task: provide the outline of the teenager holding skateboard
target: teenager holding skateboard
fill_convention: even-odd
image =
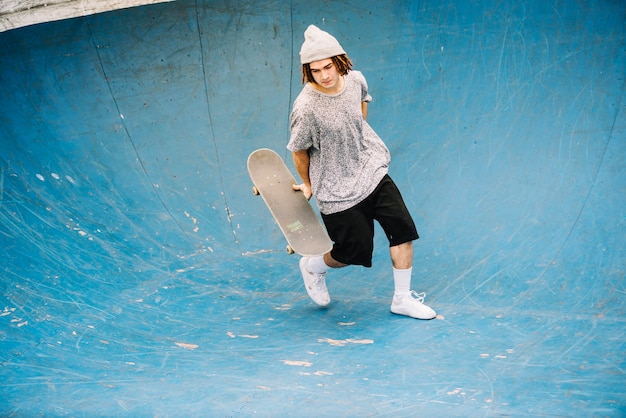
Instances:
[[[394,282],[394,293],[390,312],[420,319],[432,319],[437,315],[431,308],[423,304],[424,295],[411,291],[413,241],[419,238],[417,230],[398,189],[387,173],[391,155],[386,146],[365,120],[367,116],[367,106],[371,99],[365,78],[359,71],[352,71],[352,63],[339,43],[333,36],[311,24],[304,33],[305,40],[300,50],[304,88],[295,101],[291,115],[291,136],[287,147],[292,153],[296,169],[304,183],[294,186],[294,190],[301,190],[308,199],[315,195],[326,228],[334,244],[331,251],[319,257],[303,257],[299,263],[307,292],[314,302],[323,307],[331,303],[325,280],[328,269],[356,265],[371,267],[375,219],[381,225],[389,240]]]

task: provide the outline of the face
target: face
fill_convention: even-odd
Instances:
[[[314,79],[317,84],[313,86],[323,92],[329,94],[335,94],[340,92],[343,86],[342,81],[343,79],[330,58],[312,62],[310,65],[311,73]]]

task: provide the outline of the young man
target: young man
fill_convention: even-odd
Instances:
[[[423,304],[424,295],[410,290],[414,239],[418,239],[417,230],[397,188],[387,173],[391,155],[386,146],[366,121],[368,104],[371,100],[365,78],[359,71],[352,71],[352,63],[339,43],[333,36],[311,24],[304,33],[305,40],[300,51],[304,88],[295,101],[291,115],[291,136],[287,148],[292,152],[295,165],[303,183],[293,188],[303,192],[308,199],[315,195],[326,228],[334,244],[331,252],[317,257],[303,257],[299,263],[307,292],[314,302],[323,307],[331,303],[325,280],[327,270],[352,265],[371,267],[375,219],[381,225],[389,240],[394,282],[394,293],[390,312],[420,319],[432,319],[437,315],[431,308]]]

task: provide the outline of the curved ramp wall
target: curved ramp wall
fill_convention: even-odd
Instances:
[[[400,414],[418,408],[431,414],[567,414],[575,407],[616,417],[625,405],[623,346],[626,181],[624,127],[624,6],[616,2],[565,3],[560,9],[543,2],[486,2],[480,5],[457,2],[328,2],[320,8],[309,3],[179,1],[21,28],[0,34],[0,252],[3,263],[0,283],[3,413],[166,414],[263,410],[277,415],[296,407],[306,415],[337,412],[348,406],[357,413]],[[374,269],[344,269],[329,279],[335,303],[330,310],[315,310],[301,287],[296,258],[285,255],[283,239],[260,199],[253,198],[245,165],[248,153],[259,147],[271,147],[286,156],[289,108],[301,88],[298,55],[304,29],[313,22],[335,35],[367,78],[373,97],[369,120],[393,153],[391,172],[414,215],[422,238],[416,244],[414,284],[446,320],[422,323],[389,316],[390,268],[384,235],[377,234]],[[375,392],[387,400],[375,403]]]

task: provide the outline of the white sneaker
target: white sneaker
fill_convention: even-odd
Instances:
[[[302,274],[306,290],[311,299],[317,304],[321,306],[327,306],[330,302],[330,298],[325,281],[325,274],[316,274],[309,271],[307,265],[309,257],[302,257],[299,262],[300,269]]]
[[[391,312],[395,314],[408,316],[414,318],[428,320],[436,317],[435,311],[423,303],[425,297],[425,293],[418,293],[415,291],[411,291],[411,293],[400,296],[394,296],[391,306]]]

